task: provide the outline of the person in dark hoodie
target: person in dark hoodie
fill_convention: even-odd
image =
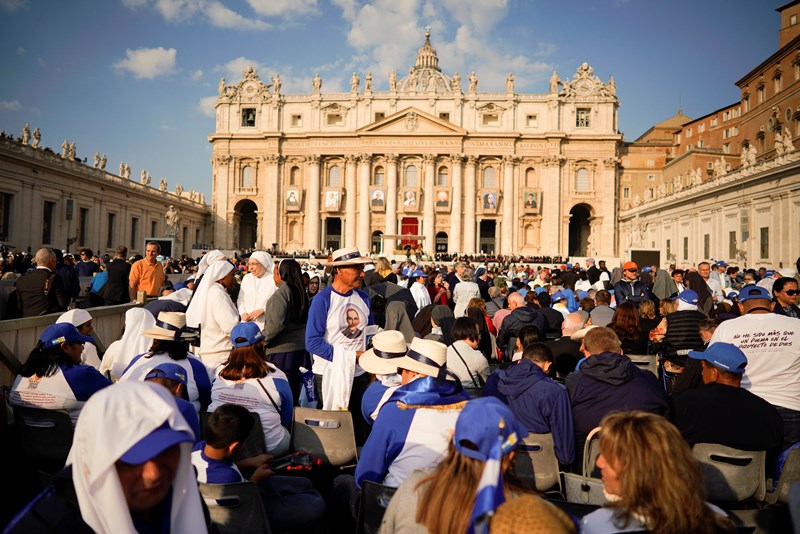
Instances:
[[[560,464],[569,466],[574,459],[575,441],[572,415],[567,388],[551,379],[547,375],[553,363],[553,355],[549,347],[542,343],[534,343],[524,349],[521,360],[517,363],[497,372],[497,390],[492,395],[506,403],[514,414],[530,433],[552,433],[555,449],[555,454]]]
[[[576,452],[574,465],[579,465],[582,460],[583,447],[588,433],[600,424],[601,419],[611,411],[624,410],[642,410],[662,415],[668,413],[669,405],[663,388],[653,374],[639,369],[628,357],[622,355],[620,342],[614,331],[606,327],[596,327],[586,332],[581,349],[586,357],[578,363],[576,371],[568,376],[565,381],[572,407],[576,441]]]
[[[519,293],[515,292],[508,296],[508,308],[512,310],[510,314],[504,318],[496,341],[498,347],[506,354],[513,350],[515,345],[516,340],[522,327],[529,325],[534,325],[539,329],[540,335],[540,339],[544,339],[544,334],[547,330],[547,322],[544,316],[531,308],[526,306],[523,298]]]

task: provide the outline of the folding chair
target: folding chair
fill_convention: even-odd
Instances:
[[[339,410],[322,410],[300,407],[295,407],[291,437],[291,450],[296,451],[305,450],[329,464],[335,467],[343,467],[354,464],[358,458],[352,416],[349,411]]]
[[[63,410],[50,410],[17,406],[13,406],[14,419],[18,429],[19,445],[24,454],[37,462],[39,467],[47,471],[59,471],[64,466],[72,445],[74,431],[71,420],[67,412]]]
[[[377,534],[390,500],[396,491],[396,488],[387,487],[377,483],[369,481],[363,481],[360,502],[360,506],[356,534]]]
[[[711,443],[697,443],[692,449],[693,454],[701,463],[703,467],[705,483],[709,500],[713,502],[739,502],[753,497],[758,501],[764,501],[766,494],[765,467],[765,451],[745,451]]]
[[[775,489],[766,495],[766,499],[768,503],[773,504],[780,502],[787,505],[789,498],[789,492],[792,485],[800,483],[800,449],[796,448],[791,450],[783,465],[783,467]]]
[[[627,355],[628,357],[639,369],[644,370],[651,372],[654,376],[658,377],[658,360],[657,356],[653,355]]]
[[[198,483],[201,496],[208,507],[212,523],[216,526],[220,534],[240,534],[244,532],[262,533],[271,534],[269,523],[257,485],[253,481],[229,484],[212,484]]]
[[[561,491],[558,460],[555,455],[553,437],[551,433],[541,434],[535,434],[529,433],[517,447],[514,466],[514,472],[518,479],[528,487],[544,492],[553,489],[556,485]]]
[[[267,453],[264,438],[263,427],[259,415],[250,411],[254,421],[254,425],[250,433],[234,455],[234,460],[238,461],[244,459]],[[211,413],[209,412],[199,412],[201,439],[205,439],[207,426]]]

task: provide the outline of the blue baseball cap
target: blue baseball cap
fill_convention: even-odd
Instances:
[[[424,278],[428,276],[420,269],[414,271],[407,277],[412,278]]]
[[[235,348],[240,348],[253,345],[264,339],[263,333],[258,325],[253,322],[241,322],[234,327],[231,332],[231,340]],[[244,338],[244,341],[236,341],[240,338]]]
[[[527,435],[527,431],[505,404],[495,397],[482,397],[468,401],[460,413],[456,422],[453,440],[455,448],[458,452],[476,460],[485,461],[490,457],[490,453],[499,438],[503,438],[502,453],[506,454],[515,448],[517,444]]]
[[[556,303],[566,299],[566,296],[561,291],[557,291],[551,295],[551,301],[552,303]]]
[[[729,265],[723,260],[721,260],[716,263],[717,266],[728,267]]]
[[[738,374],[743,374],[747,363],[747,358],[741,349],[733,344],[721,342],[717,342],[709,346],[704,352],[696,351],[689,351],[688,356],[693,359],[704,360],[718,368],[730,372]]]
[[[690,289],[686,289],[678,295],[678,299],[679,299],[686,303],[696,305],[699,301],[699,295],[694,291]]]
[[[179,365],[174,363],[162,363],[154,368],[145,375],[145,381],[154,378],[164,378],[176,381],[188,387],[187,373],[186,369]]]
[[[736,291],[730,291],[726,296],[726,298],[731,300],[737,297],[738,296],[738,292]]]
[[[651,272],[652,272],[652,268],[648,266],[644,266],[646,267],[643,267],[642,272],[646,273]]]
[[[173,446],[180,443],[187,442],[193,443],[195,438],[189,433],[172,429],[166,421],[165,423],[140,440],[121,456],[119,460],[125,463],[133,465],[141,464],[153,458]]]
[[[747,285],[740,290],[739,295],[739,302],[744,302],[748,300],[755,299],[760,299],[771,300],[772,297],[767,289],[760,286],[751,285]]]
[[[57,323],[49,327],[40,335],[39,339],[47,349],[48,348],[59,345],[62,343],[79,343],[94,342],[93,338],[89,336],[84,336],[80,334],[75,326],[69,323]]]

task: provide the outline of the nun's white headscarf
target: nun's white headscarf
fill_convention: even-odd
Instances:
[[[200,260],[198,264],[198,268],[196,276],[199,277],[203,275],[212,264],[221,260],[225,260],[226,258],[225,254],[219,250],[216,249],[209,252],[203,256]]]
[[[255,251],[250,254],[250,258],[254,259],[260,263],[266,270],[266,273],[262,276],[272,275],[274,267],[274,262],[270,254],[266,252],[262,251]]]
[[[129,364],[136,356],[147,352],[152,344],[152,340],[141,335],[144,331],[155,326],[155,318],[149,311],[142,307],[136,307],[128,310],[125,314],[125,328],[121,339],[114,342],[108,347],[99,369],[101,373],[110,372],[113,377],[120,377]]]
[[[67,465],[72,465],[72,475],[78,502],[83,520],[97,533],[113,533],[136,532],[114,463],[135,444],[165,423],[175,430],[192,434],[192,430],[178,410],[173,398],[162,385],[128,380],[96,392],[86,403],[76,425],[72,449],[67,460]],[[200,496],[190,458],[192,443],[180,443],[180,459],[172,485],[172,497],[170,517],[170,532],[175,534],[207,532]]]
[[[196,288],[194,296],[186,311],[186,322],[188,326],[196,328],[203,324],[205,320],[207,308],[207,300],[209,292],[209,288],[223,278],[234,269],[233,265],[227,261],[216,261],[210,264],[198,287]]]

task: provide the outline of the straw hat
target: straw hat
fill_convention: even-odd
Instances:
[[[395,374],[397,370],[400,359],[405,357],[408,349],[402,332],[394,330],[387,330],[374,335],[372,342],[373,348],[365,352],[359,360],[359,365],[367,372],[377,375],[382,375]]]
[[[350,247],[336,250],[332,255],[331,260],[326,262],[322,262],[321,265],[333,267],[335,266],[356,265],[362,265],[374,262],[371,258],[362,256],[357,247]]]
[[[579,341],[585,337],[589,330],[593,329],[598,327],[598,325],[589,325],[575,332],[570,336],[572,340]]]
[[[182,312],[171,312],[163,311],[159,313],[155,326],[144,331],[141,335],[154,339],[172,341],[185,340],[197,337],[197,330],[186,326],[186,314]]]
[[[406,356],[396,359],[396,367],[419,373],[424,375],[445,378],[447,355],[447,346],[437,341],[415,338],[409,346]]]

